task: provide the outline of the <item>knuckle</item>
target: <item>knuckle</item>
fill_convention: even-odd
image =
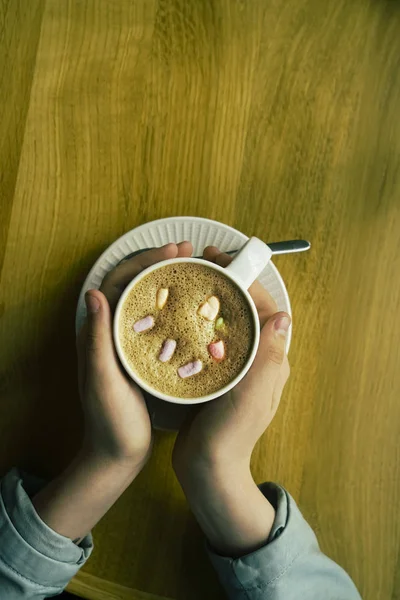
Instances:
[[[283,362],[285,357],[285,353],[283,348],[273,345],[268,347],[267,354],[267,358],[269,362],[279,365],[282,365]]]
[[[87,352],[91,354],[97,352],[99,344],[98,336],[93,331],[89,331],[87,332],[86,343],[86,348]]]
[[[271,311],[274,313],[278,312],[278,306],[275,300],[270,296],[269,301],[270,304],[269,309]]]

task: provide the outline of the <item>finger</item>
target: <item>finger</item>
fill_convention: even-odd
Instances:
[[[259,377],[264,379],[265,387],[271,390],[275,389],[279,374],[285,362],[286,352],[286,340],[288,331],[291,321],[290,316],[284,312],[278,312],[269,319],[261,330],[259,346],[256,357],[251,368],[252,371],[256,371]],[[259,380],[260,388],[264,388],[262,382]]]
[[[193,252],[193,245],[188,241],[184,241],[177,244],[178,252],[177,257],[191,257]]]
[[[177,244],[171,243],[159,248],[155,248],[146,252],[140,254],[119,265],[108,274],[105,279],[118,287],[124,287],[137,275],[146,268],[158,262],[172,258],[179,257],[190,257],[193,251],[193,247],[190,241],[184,241]],[[101,290],[104,292],[101,285]]]
[[[272,367],[276,366],[279,370],[283,363],[286,355],[286,339],[291,321],[290,316],[285,312],[281,311],[274,314],[267,322],[261,330],[259,350],[256,358],[261,364],[270,363]]]
[[[215,263],[218,256],[223,256],[222,260],[226,263],[224,264],[220,265],[225,267],[228,264],[232,261],[232,257],[231,257],[227,254],[221,252],[218,247],[214,246],[209,246],[204,249],[203,253],[203,257],[204,259]]]
[[[275,414],[279,406],[283,391],[290,374],[290,368],[288,360],[287,355],[285,355],[280,372],[277,379],[273,393],[271,409],[272,419]]]
[[[106,297],[112,310],[114,309],[123,290],[130,281],[144,269],[158,262],[177,257],[179,250],[177,244],[171,243],[159,248],[155,248],[146,252],[139,254],[116,267],[106,275],[100,287],[100,289]],[[180,250],[185,251],[185,246]]]
[[[191,256],[193,249],[192,243],[188,241],[184,241],[177,244],[171,243],[165,245],[159,248],[155,248],[141,253],[130,259],[122,263],[115,268],[106,276],[109,280],[118,282],[116,284],[126,285],[134,277],[146,268],[158,262],[172,258],[179,257],[184,257]]]
[[[257,279],[249,288],[249,292],[252,297],[257,309],[259,316],[260,324],[262,328],[265,325],[269,318],[277,312],[277,305],[275,301],[266,289],[262,285]]]
[[[262,328],[270,317],[277,312],[277,306],[275,301],[266,289],[262,286],[260,282],[256,280],[249,288],[249,292],[252,297],[257,309],[259,316],[261,326]],[[203,258],[224,267],[228,266],[232,262],[233,258],[225,253],[221,253],[217,247],[211,246],[204,249]]]
[[[272,419],[278,406],[283,387],[288,375],[288,365],[285,348],[287,329],[290,324],[290,317],[283,311],[272,316],[266,323],[261,332],[259,346],[256,357],[249,371],[235,389],[239,393],[240,403],[244,410],[260,421],[262,432]],[[249,424],[254,428],[255,422],[250,419]],[[264,422],[267,417],[268,423]]]
[[[176,257],[178,253],[178,249],[176,244],[171,243],[164,246],[147,251],[137,255],[119,265],[107,274],[100,289],[104,292],[103,288],[108,285],[117,286],[127,285],[131,279],[137,275],[146,268],[160,261]]]
[[[103,293],[97,290],[91,290],[86,293],[85,298],[88,316],[86,339],[86,368],[87,378],[101,387],[103,383],[111,378],[115,373],[116,359],[113,341],[112,330],[112,320],[110,308],[106,298]]]

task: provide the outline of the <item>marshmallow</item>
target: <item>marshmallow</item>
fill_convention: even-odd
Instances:
[[[222,317],[219,317],[216,321],[215,325],[215,329],[218,330],[219,330],[223,329],[225,325],[224,320]]]
[[[220,307],[220,303],[219,299],[215,296],[211,296],[202,304],[200,306],[198,310],[198,314],[208,321],[213,321],[217,317]]]
[[[152,328],[155,324],[154,317],[150,315],[149,315],[134,323],[133,328],[136,333],[142,333],[147,331]]]
[[[186,364],[182,366],[178,369],[178,375],[183,379],[184,379],[199,373],[202,369],[202,363],[199,359],[194,361]]]
[[[220,341],[210,343],[208,346],[208,350],[211,356],[218,362],[222,361],[225,357],[225,346],[223,340],[218,340]]]
[[[160,353],[158,357],[159,360],[164,363],[169,361],[172,357],[175,351],[177,343],[175,340],[170,339],[166,339],[163,343]]]
[[[156,300],[156,307],[159,309],[163,309],[167,301],[169,293],[169,289],[167,288],[161,288],[157,291]]]

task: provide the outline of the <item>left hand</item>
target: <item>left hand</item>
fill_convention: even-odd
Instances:
[[[86,295],[88,319],[78,336],[78,366],[79,384],[85,419],[85,435],[82,449],[65,471],[38,492],[32,499],[36,512],[51,529],[78,543],[103,516],[141,470],[149,456],[151,445],[151,425],[142,391],[121,369],[114,348],[112,329],[112,313],[124,288],[143,269],[159,261],[180,256],[191,256],[192,246],[187,241],[180,244],[170,244],[138,255],[118,266],[105,277],[100,290],[90,290]]]
[[[150,420],[142,390],[122,371],[115,352],[112,331],[112,313],[126,285],[142,270],[153,264],[170,258],[191,256],[192,246],[188,241],[177,244],[170,244],[138,255],[118,266],[105,277],[99,290],[89,290],[85,297],[88,311],[88,321],[83,327],[78,337],[78,367],[80,390],[85,418],[84,452],[102,459],[127,465],[138,473],[146,462],[150,454],[152,436]]]
[[[289,315],[278,311],[272,296],[256,281],[248,288],[257,309],[261,328],[259,349],[253,364],[244,378],[228,393],[212,401],[199,406],[192,416],[181,429],[176,441],[173,454],[173,465],[178,472],[193,470],[194,465],[218,465],[226,471],[240,464],[249,465],[252,452],[257,441],[270,424],[278,408],[282,392],[289,375],[289,365],[285,349],[285,338],[290,321]],[[214,247],[207,247],[204,252],[204,258],[225,268],[233,259]],[[286,323],[285,330],[281,324]]]

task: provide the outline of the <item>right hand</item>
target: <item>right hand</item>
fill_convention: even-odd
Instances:
[[[152,436],[150,419],[142,390],[122,369],[115,351],[112,330],[113,312],[123,291],[130,281],[144,269],[163,260],[179,257],[189,257],[192,253],[192,245],[188,242],[182,242],[177,245],[173,243],[139,254],[119,265],[107,274],[99,290],[91,290],[86,295],[88,318],[78,337],[78,360],[80,389],[85,419],[85,437],[84,446],[88,453],[116,463],[125,465],[136,473],[142,468],[150,455]]]
[[[249,290],[258,310],[261,328],[260,344],[257,355],[250,370],[238,385],[228,393],[217,399],[202,405],[191,419],[183,427],[179,433],[173,453],[173,464],[178,477],[184,476],[187,469],[204,468],[218,466],[227,470],[243,465],[249,465],[252,451],[257,441],[271,422],[278,408],[283,389],[290,371],[285,349],[285,340],[290,320],[290,316],[283,312],[278,312],[275,302],[266,290],[256,280]],[[232,259],[214,247],[207,247],[204,252],[204,258],[225,267]]]
[[[193,512],[211,545],[220,554],[231,557],[244,555],[264,545],[268,539],[275,517],[274,509],[255,484],[250,471],[250,459],[255,444],[272,420],[278,407],[283,389],[289,375],[289,367],[285,349],[285,340],[290,318],[286,313],[278,312],[275,302],[259,283],[255,281],[249,290],[257,308],[261,327],[260,345],[254,363],[242,381],[228,393],[219,398],[201,405],[180,430],[173,450],[173,467]],[[226,267],[232,259],[213,246],[204,251],[204,258]]]

